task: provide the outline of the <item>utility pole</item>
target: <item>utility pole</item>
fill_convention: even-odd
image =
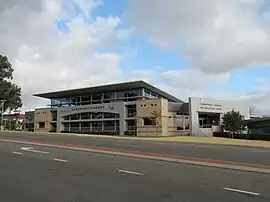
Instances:
[[[4,125],[3,127],[4,119],[3,121],[4,115],[3,117],[4,109],[4,104],[6,100],[0,100],[1,106],[1,129],[5,130],[4,129]]]

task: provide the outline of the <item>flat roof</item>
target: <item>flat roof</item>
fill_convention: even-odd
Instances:
[[[261,117],[257,118],[254,118],[246,120],[244,120],[244,123],[248,123],[246,124],[251,123],[256,123],[266,121],[270,121],[270,117]]]
[[[158,94],[163,97],[167,99],[171,100],[175,102],[183,102],[183,101],[159,89],[142,80],[138,80],[140,81],[136,81],[128,82],[111,84],[96,86],[84,88],[74,89],[69,90],[59,91],[44,93],[34,94],[34,96],[49,99],[54,99],[61,98],[69,96],[83,95],[92,93],[105,92],[117,91],[121,91],[138,88],[143,88]]]

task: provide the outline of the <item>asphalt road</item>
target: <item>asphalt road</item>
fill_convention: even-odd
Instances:
[[[270,200],[270,195],[269,191],[270,183],[270,175],[256,173],[204,167],[175,163],[162,162],[144,159],[132,158],[78,151],[73,151],[62,149],[34,146],[29,150],[28,145],[0,142],[0,201],[11,202],[56,202],[123,202],[153,201],[157,202],[176,201],[190,202],[229,201],[262,202]]]
[[[92,137],[66,136],[53,135],[21,133],[0,133],[0,138],[14,139],[25,140],[31,140],[40,141],[44,143],[63,144],[69,144],[100,147],[107,148],[112,148],[129,150],[145,152],[167,154],[178,155],[188,157],[203,158],[208,159],[229,161],[245,163],[266,165],[270,165],[270,149],[264,148],[257,148],[236,146],[220,145],[205,144],[187,143],[157,142],[153,141],[137,140],[117,139]]]

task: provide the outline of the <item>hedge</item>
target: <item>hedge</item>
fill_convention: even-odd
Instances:
[[[270,135],[256,134],[234,134],[233,137],[233,139],[242,139],[253,140],[257,140],[270,141]],[[227,132],[214,132],[213,135],[215,137],[228,138],[232,138],[230,134]]]
[[[137,136],[137,135],[136,131],[126,131],[125,130],[124,135],[129,136]]]
[[[95,131],[89,132],[91,131],[87,132],[82,132],[76,131],[78,132],[70,131],[61,131],[61,133],[69,133],[84,134],[89,134],[104,135],[119,135],[119,132],[107,132],[103,131],[93,132]]]

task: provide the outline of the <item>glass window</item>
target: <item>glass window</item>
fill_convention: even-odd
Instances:
[[[115,121],[104,121],[103,123],[104,127],[104,131],[115,131]]]
[[[45,122],[39,122],[38,125],[39,123],[39,128],[45,128]]]
[[[115,114],[113,113],[104,113],[104,118],[115,118]]]
[[[126,97],[135,97],[140,96],[140,93],[138,89],[136,90],[131,90],[126,92]]]
[[[116,98],[124,98],[126,96],[126,92],[122,91],[123,92],[119,91],[121,92],[116,92]]]
[[[82,122],[81,125],[82,128],[87,128],[85,127],[89,128],[90,126],[90,122]]]
[[[81,104],[86,105],[91,104],[91,95],[83,95],[85,96],[81,96]]]
[[[60,98],[58,99],[52,99],[51,101],[51,105],[56,106],[67,106],[71,103],[70,102],[69,98]]]
[[[127,117],[135,117],[136,115],[136,105],[127,105]]]
[[[155,120],[153,119],[147,118],[143,118],[143,125],[156,125],[155,122]]]
[[[79,118],[79,114],[74,114],[70,116],[71,120],[78,120]]]
[[[102,131],[102,122],[92,122],[92,131]]]
[[[102,119],[102,113],[98,112],[93,112],[92,115],[92,119]]]
[[[80,96],[75,96],[77,97],[71,97],[71,104],[76,105],[80,102]]]
[[[105,93],[104,94],[104,99],[115,99],[116,95],[116,93],[114,92],[107,92]]]
[[[70,116],[64,116],[64,120],[70,120]]]
[[[86,112],[87,113],[83,113],[81,114],[81,118],[82,120],[86,119],[90,119],[90,113]]]
[[[150,91],[146,90],[144,92],[144,96],[147,97],[149,97],[150,99],[151,95]]]
[[[157,98],[157,94],[155,93],[151,93],[151,98]]]
[[[102,100],[102,93],[95,93],[93,94],[92,95],[92,100]]]

